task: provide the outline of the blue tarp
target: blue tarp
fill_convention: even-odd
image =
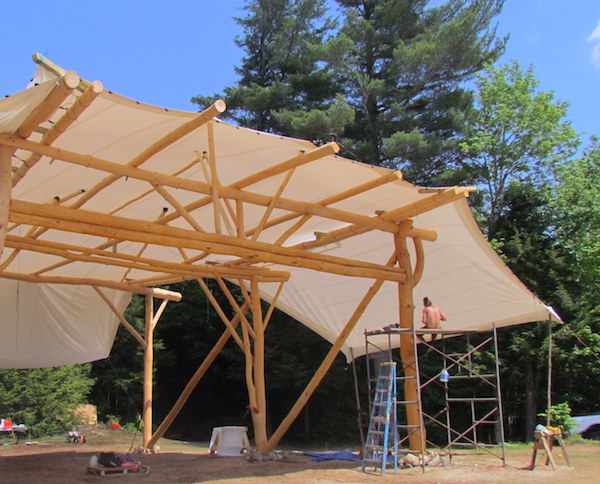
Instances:
[[[361,462],[362,460],[358,454],[354,454],[348,451],[344,451],[332,452],[328,453],[308,452],[303,453],[313,457],[313,461],[318,462],[330,460],[345,460]]]

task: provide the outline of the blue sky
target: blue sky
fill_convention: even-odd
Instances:
[[[101,2],[87,2],[60,0],[22,0],[3,3],[3,27],[0,31],[0,96],[11,94],[24,88],[36,68],[30,57],[35,52],[40,52],[65,69],[73,69],[83,78],[102,81],[105,88],[143,102],[174,109],[196,110],[190,99],[194,95],[215,93],[236,81],[234,66],[239,64],[243,52],[232,41],[240,31],[232,16],[242,14],[243,0],[105,0]],[[516,58],[524,68],[532,64],[542,90],[554,90],[556,98],[570,102],[569,116],[575,129],[587,136],[600,133],[598,124],[600,103],[600,0],[506,0],[504,11],[498,19],[498,33],[511,35],[503,62]]]

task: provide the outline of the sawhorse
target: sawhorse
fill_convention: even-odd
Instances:
[[[556,470],[556,463],[552,453],[552,449],[556,442],[561,446],[562,454],[568,467],[570,465],[568,455],[562,437],[562,433],[559,428],[548,433],[536,430],[534,434],[535,438],[531,463],[531,470],[534,470],[537,451],[541,449],[545,450],[547,455],[546,462],[546,466],[550,462],[553,470]]]

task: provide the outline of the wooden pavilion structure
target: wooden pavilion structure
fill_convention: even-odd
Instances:
[[[261,133],[224,123],[216,118],[226,107],[221,100],[199,113],[184,113],[137,103],[105,90],[100,82],[88,82],[35,53],[38,70],[29,88],[0,101],[0,292],[6,301],[17,297],[16,312],[9,308],[0,326],[5,344],[28,341],[26,349],[0,359],[0,367],[33,367],[89,361],[107,356],[119,321],[144,348],[144,447],[149,450],[162,436],[225,343],[232,338],[245,355],[245,375],[257,449],[265,454],[274,448],[304,406],[341,350],[350,358],[361,355],[363,332],[397,320],[403,328],[414,327],[415,296],[448,293],[448,300],[439,300],[459,328],[514,324],[547,319],[551,312],[511,274],[481,236],[465,202],[473,187],[421,188],[402,181],[401,173],[342,159],[334,142],[317,147],[308,142]],[[223,334],[200,366],[163,422],[152,433],[152,403],[153,331],[167,303],[182,296],[156,286],[190,279],[197,280],[225,325]],[[279,307],[332,342],[331,349],[292,409],[273,434],[267,435],[264,335],[275,307]],[[122,315],[133,292],[146,296],[145,334],[138,334]],[[405,332],[397,343],[408,373],[415,358],[411,333]],[[233,309],[233,316],[214,299],[203,278],[216,279]],[[245,302],[239,306],[224,281],[240,286]],[[419,420],[418,408],[408,405],[408,422]],[[478,307],[465,309],[462,297],[478,299]],[[411,449],[423,448],[416,433],[410,440]],[[260,299],[270,302],[269,311],[263,313]],[[418,392],[407,382],[406,395]],[[163,300],[157,311],[154,299]]]

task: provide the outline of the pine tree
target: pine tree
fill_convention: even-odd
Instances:
[[[322,56],[355,113],[355,119],[342,142],[348,155],[372,164],[402,169],[410,182],[430,184],[449,177],[449,169],[457,158],[457,138],[463,127],[465,110],[471,105],[471,96],[461,85],[487,63],[494,61],[503,52],[504,40],[498,39],[490,21],[501,11],[503,0],[450,1],[429,9],[427,0],[337,0],[345,20],[337,36],[321,49]]]
[[[290,134],[291,119],[285,115],[288,111],[320,109],[325,106],[324,102],[335,99],[335,90],[330,81],[328,74],[318,68],[314,47],[322,42],[333,26],[332,22],[326,17],[325,0],[250,0],[245,3],[246,16],[235,18],[243,29],[243,34],[236,39],[236,43],[245,53],[241,66],[235,69],[241,77],[235,86],[225,88],[223,94],[209,97],[196,96],[191,101],[204,108],[217,97],[224,97],[229,109],[224,116],[243,126],[269,132]]]

